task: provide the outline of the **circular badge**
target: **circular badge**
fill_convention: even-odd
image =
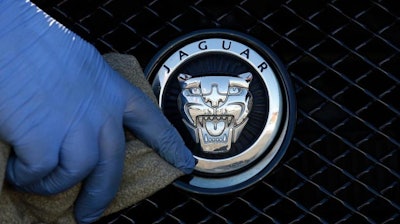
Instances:
[[[252,185],[267,175],[280,160],[284,154],[291,140],[295,124],[296,110],[294,91],[288,74],[281,62],[271,50],[261,42],[249,35],[231,30],[212,29],[197,31],[181,37],[169,43],[154,57],[146,68],[145,73],[159,101],[159,105],[167,118],[179,131],[186,144],[198,161],[193,174],[174,181],[174,185],[188,191],[204,194],[222,194],[237,191]]]

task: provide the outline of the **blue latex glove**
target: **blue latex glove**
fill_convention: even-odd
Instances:
[[[176,130],[162,114],[158,107],[151,102],[144,93],[132,85],[109,67],[95,48],[45,14],[31,3],[24,0],[0,0],[0,138],[13,146],[13,154],[8,161],[6,174],[7,180],[21,190],[42,194],[52,194],[61,192],[82,181],[83,186],[75,205],[75,215],[78,222],[83,223],[93,222],[100,216],[117,192],[122,174],[125,144],[123,125],[127,127],[140,139],[154,149],[167,161],[187,174],[193,171],[195,160]]]

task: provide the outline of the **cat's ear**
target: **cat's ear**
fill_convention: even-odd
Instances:
[[[192,76],[187,74],[182,73],[178,75],[178,78],[179,82],[184,82],[189,79],[193,77]]]
[[[179,82],[180,86],[180,87],[184,89],[186,87],[186,83],[185,82],[190,79],[192,78],[192,76],[187,74],[182,73],[180,74],[179,74],[177,78]]]
[[[250,72],[246,72],[246,73],[239,74],[238,76],[245,80],[248,84],[249,83],[251,82],[253,77],[251,73]]]

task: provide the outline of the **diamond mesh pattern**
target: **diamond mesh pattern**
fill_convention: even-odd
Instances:
[[[92,43],[102,52],[116,51],[135,55],[144,67],[152,56],[167,42],[180,35],[203,28],[231,28],[254,36],[273,49],[286,65],[295,85],[298,104],[298,123],[293,141],[281,163],[265,178],[250,188],[231,195],[219,196],[206,196],[192,195],[170,186],[150,197],[117,214],[102,219],[99,223],[347,223],[400,223],[400,36],[400,6],[393,0],[350,1],[342,0],[264,0],[169,0],[35,0],[37,4],[54,17]]]

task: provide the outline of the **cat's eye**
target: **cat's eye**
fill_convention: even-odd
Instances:
[[[196,88],[191,88],[190,91],[191,94],[196,95],[200,95],[201,93],[201,92],[200,88],[194,87]]]
[[[241,88],[237,87],[229,87],[228,92],[229,90],[229,94],[231,94],[235,95],[240,93],[241,92]]]

